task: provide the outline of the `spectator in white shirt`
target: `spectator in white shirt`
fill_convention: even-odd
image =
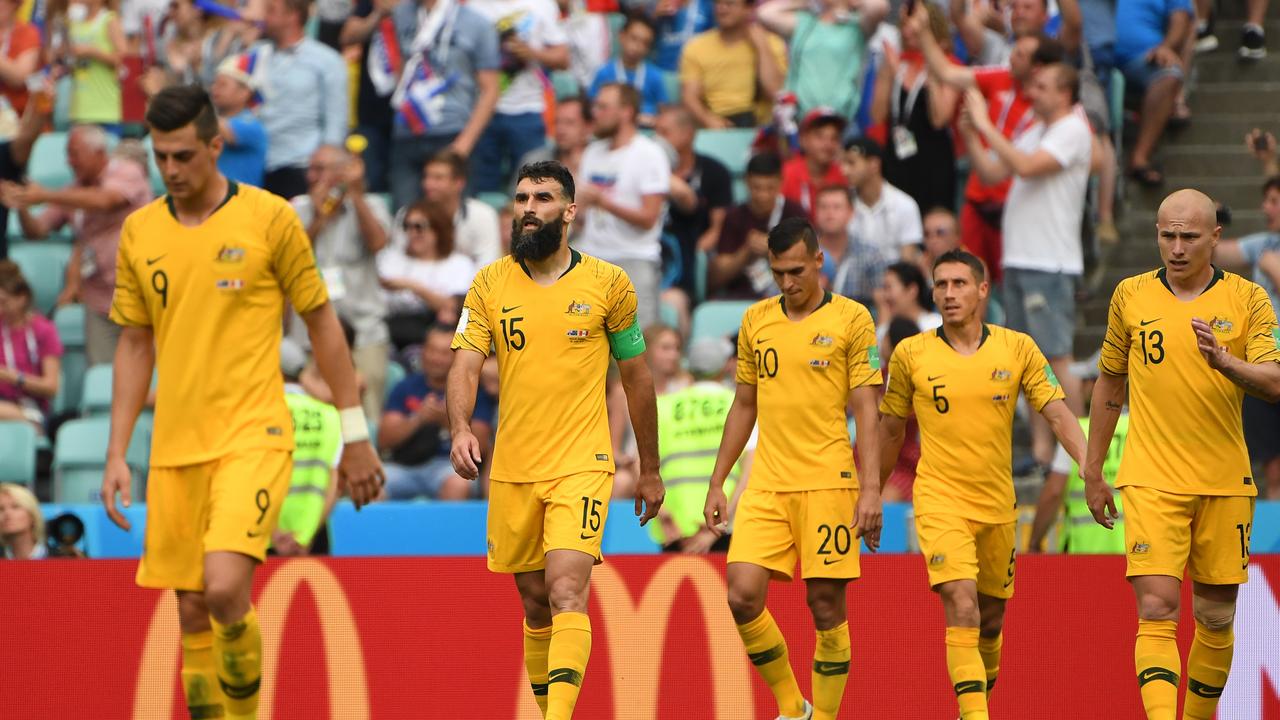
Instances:
[[[454,250],[470,258],[478,268],[498,259],[502,253],[497,211],[483,201],[465,196],[467,180],[467,160],[454,149],[444,149],[431,156],[424,165],[421,186],[424,199],[454,219]],[[397,213],[391,246],[403,252],[407,244],[404,226],[407,208]]]
[[[982,94],[967,90],[961,129],[974,166],[984,182],[995,183],[1013,177],[1003,216],[1003,296],[1009,327],[1030,334],[1053,367],[1072,410],[1078,414],[1083,410],[1078,386],[1070,368],[1075,316],[1075,288],[1083,269],[1081,228],[1091,156],[1092,133],[1082,114],[1073,110],[1078,100],[1078,75],[1072,67],[1060,63],[1042,67],[1033,77],[1028,92],[1038,122],[1011,143],[991,122]],[[1038,462],[1048,466],[1055,448],[1047,423],[1033,423],[1033,451]],[[983,152],[978,138],[985,140],[993,153]]]
[[[658,320],[659,310],[661,242],[660,238],[670,186],[671,167],[667,154],[653,141],[637,132],[636,120],[640,109],[640,93],[631,85],[612,83],[601,88],[592,107],[597,139],[584,150],[576,201],[578,208],[587,212],[577,249],[623,267],[635,286],[638,305],[638,320],[642,328]]]
[[[853,138],[845,143],[844,172],[854,193],[854,215],[849,229],[857,242],[877,249],[885,265],[900,261],[912,262],[917,258],[923,238],[920,210],[913,198],[884,179],[882,171],[883,147],[877,142],[867,137]]]

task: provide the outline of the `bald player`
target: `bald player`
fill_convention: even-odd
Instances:
[[[1280,331],[1266,292],[1256,284],[1212,266],[1211,259],[1221,233],[1212,199],[1195,190],[1179,190],[1163,200],[1157,215],[1158,245],[1164,267],[1122,280],[1114,292],[1099,365],[1101,372],[1094,389],[1084,476],[1088,503],[1095,520],[1109,527],[1115,514],[1112,492],[1102,478],[1102,468],[1129,382],[1130,431],[1116,481],[1124,503],[1127,573],[1136,594],[1139,618],[1135,656],[1138,683],[1148,720],[1176,720],[1181,662],[1176,636],[1182,578],[1188,570],[1192,580],[1196,634],[1187,662],[1187,689],[1183,719],[1207,720],[1213,717],[1230,669],[1234,640],[1232,630],[1238,586],[1248,580],[1249,539],[1256,492],[1242,431],[1241,404],[1245,391],[1271,403],[1280,399]]]

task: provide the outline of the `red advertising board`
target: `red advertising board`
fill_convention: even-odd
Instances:
[[[272,561],[259,573],[256,596],[265,644],[261,720],[307,719],[375,720],[450,718],[537,720],[524,676],[518,600],[511,579],[488,573],[478,557]],[[133,561],[0,562],[0,601],[9,621],[0,691],[0,717],[147,720],[185,717],[178,679],[178,630],[173,596],[133,586]],[[592,595],[593,653],[576,716],[592,720],[743,720],[776,717],[773,700],[746,660],[725,603],[722,560],[690,557],[613,558],[595,570]],[[993,698],[992,717],[1025,719],[1143,718],[1133,674],[1134,605],[1120,558],[1027,557],[1019,560],[1017,594],[1009,606],[1001,677]],[[944,664],[940,602],[925,587],[923,562],[915,556],[864,557],[864,578],[850,592],[853,668],[841,718],[950,720],[957,715]],[[1235,662],[1219,720],[1280,720],[1280,556],[1254,557],[1251,583],[1241,590]],[[808,688],[813,634],[801,583],[773,585],[769,604],[786,637],[802,688]],[[1190,625],[1183,623],[1183,648],[1190,639]]]

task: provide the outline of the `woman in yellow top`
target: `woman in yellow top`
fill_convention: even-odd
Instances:
[[[69,5],[67,12],[68,41],[65,52],[72,79],[72,90],[69,117],[73,124],[96,124],[119,136],[122,110],[120,72],[126,45],[120,19],[108,0],[77,0]]]

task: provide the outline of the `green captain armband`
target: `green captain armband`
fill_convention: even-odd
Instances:
[[[641,355],[646,348],[643,334],[638,324],[638,320],[633,320],[632,324],[626,328],[616,332],[607,333],[612,356],[617,360],[627,360]]]

